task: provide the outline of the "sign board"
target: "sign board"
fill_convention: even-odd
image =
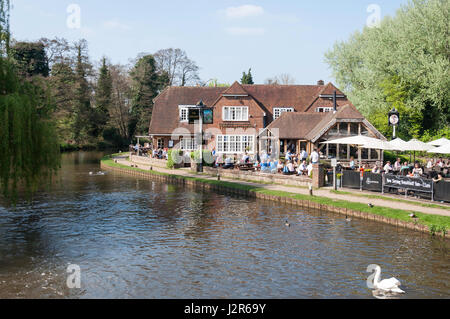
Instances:
[[[169,148],[173,148],[174,144],[174,141],[173,140],[169,140],[168,148],[169,146]]]
[[[331,159],[331,166],[333,167],[337,167],[337,159]]]
[[[364,190],[368,190],[373,191],[382,192],[382,175],[380,174],[376,174],[369,172],[365,172],[363,176],[362,185],[362,189]]]
[[[188,113],[188,123],[191,124],[195,124],[196,121],[199,121],[200,117],[200,110],[196,108],[189,108]]]
[[[433,192],[433,181],[428,179],[421,178],[417,178],[402,176],[386,174],[384,178],[385,180],[384,185],[385,187],[398,188],[412,190],[420,192]]]
[[[213,109],[204,109],[203,112],[203,124],[213,124]]]

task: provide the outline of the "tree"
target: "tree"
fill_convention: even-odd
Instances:
[[[43,38],[38,41],[43,44],[46,51],[48,63],[51,70],[54,64],[60,64],[62,63],[72,65],[73,63],[73,59],[71,56],[71,47],[69,43],[66,39],[57,37],[53,39]]]
[[[15,67],[9,58],[5,57],[9,50],[9,1],[0,0],[0,136],[0,189],[6,198],[16,199],[19,186],[23,186],[29,195],[36,189],[43,178],[51,176],[59,169],[60,161],[59,146],[53,124],[50,119],[54,107],[45,84],[40,78],[27,80],[20,78]]]
[[[103,135],[104,139],[116,144],[124,140],[128,142],[130,141],[129,129],[130,117],[132,105],[130,98],[132,93],[131,86],[131,80],[128,75],[128,71],[123,65],[112,65],[110,68],[110,72],[112,83],[112,89],[111,102],[109,110],[110,118],[108,128],[105,130]]]
[[[332,49],[326,53],[325,57],[332,70],[338,84],[363,114],[378,127],[383,134],[388,135],[390,131],[386,124],[387,112],[395,106],[400,111],[402,123],[399,129],[399,136],[408,139],[412,137],[419,138],[425,134],[432,136],[442,128],[450,126],[450,85],[449,10],[450,1],[446,0],[414,0],[401,8],[393,18],[387,17],[382,21],[379,28],[365,28],[360,32],[354,33],[347,41],[336,43]]]
[[[84,39],[75,44],[75,48],[77,52],[75,75],[75,88],[74,111],[75,118],[73,126],[75,141],[80,144],[87,142],[90,134],[91,136],[93,132],[92,124],[90,121],[92,108],[91,107],[91,92],[89,83],[87,78],[90,73],[92,66],[89,62],[87,52],[87,43]]]
[[[133,136],[135,133],[139,134],[143,134],[147,132],[152,112],[153,104],[153,100],[159,93],[166,83],[168,77],[167,73],[159,74],[156,67],[156,61],[152,55],[147,55],[140,58],[130,73],[132,81],[132,103],[131,116],[129,124],[129,136]]]
[[[96,126],[94,134],[96,136],[100,135],[108,122],[109,118],[109,110],[111,106],[112,94],[112,82],[111,75],[108,68],[106,64],[106,58],[102,58],[102,65],[99,71],[99,76],[96,89],[95,96],[95,104],[96,108],[93,112],[94,115],[92,119],[95,123],[91,123]]]
[[[296,81],[295,80],[290,74],[284,73],[274,77],[273,78],[269,78],[265,80],[265,84],[270,85],[278,84],[285,85],[291,85],[295,84]]]
[[[154,55],[157,71],[160,75],[166,73],[168,77],[168,85],[171,86],[176,85],[183,86],[196,84],[201,80],[198,74],[199,68],[194,61],[189,59],[185,51],[178,49],[169,48],[157,51]]]
[[[39,75],[46,77],[49,75],[49,68],[48,61],[45,49],[44,44],[40,42],[17,42],[12,46],[11,51],[13,59],[16,61],[18,69],[22,76],[27,76],[29,77]]]
[[[254,84],[251,72],[251,67],[248,72],[248,73],[243,72],[243,75],[241,79],[241,84]]]
[[[9,21],[10,13],[10,1],[8,0],[0,0],[0,57],[3,57],[9,55],[10,33],[10,25]]]

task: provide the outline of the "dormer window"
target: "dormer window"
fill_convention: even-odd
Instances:
[[[188,109],[191,107],[195,107],[195,105],[179,105],[179,114],[180,122],[188,122]]]
[[[325,112],[323,113],[327,112],[331,112],[333,111],[333,107],[317,107],[316,110],[316,112],[320,113]]]
[[[274,120],[275,120],[281,116],[283,112],[294,112],[294,109],[290,107],[276,107],[272,110],[274,110],[273,116],[274,114]]]
[[[224,106],[223,108],[222,117],[224,121],[248,121],[248,107],[246,106]]]

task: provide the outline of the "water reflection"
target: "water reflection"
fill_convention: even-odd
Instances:
[[[354,219],[349,223],[341,216],[318,211],[303,211],[298,208],[222,194],[207,192],[112,174],[90,177],[89,172],[99,171],[98,161],[101,153],[73,153],[64,156],[62,172],[50,190],[37,194],[32,207],[20,202],[16,208],[0,206],[0,297],[63,298],[329,298],[375,298],[366,285],[367,265],[377,263],[385,273],[400,279],[407,294],[399,298],[428,298],[449,297],[449,265],[447,243],[424,234],[397,229],[388,225]],[[65,284],[67,264],[80,264],[82,289],[68,289]],[[291,227],[285,227],[285,219],[290,221]]]

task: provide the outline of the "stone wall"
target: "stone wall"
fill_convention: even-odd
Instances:
[[[308,186],[309,183],[312,183],[312,179],[308,177],[304,176],[287,176],[279,174],[274,174],[264,173],[249,171],[242,171],[234,169],[220,169],[208,167],[204,167],[203,169],[205,173],[209,174],[214,175],[220,174],[220,176],[227,178],[258,182],[280,184],[284,185],[299,186]]]
[[[153,158],[146,157],[133,155],[130,155],[130,161],[134,163],[145,165],[155,166],[165,168],[167,167],[167,161],[165,160]]]

